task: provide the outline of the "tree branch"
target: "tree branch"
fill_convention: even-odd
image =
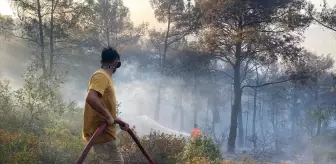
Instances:
[[[209,71],[217,72],[222,73],[232,79],[233,79],[235,78],[224,71],[217,70],[213,69],[209,69]]]
[[[241,90],[242,89],[243,89],[247,87],[252,88],[257,88],[264,87],[270,85],[284,83],[289,81],[293,81],[298,80],[306,79],[309,77],[301,77],[299,78],[287,79],[279,81],[274,82],[270,82],[259,85],[253,85],[255,86],[251,85],[246,85],[242,86]]]
[[[36,40],[35,40],[32,38],[24,37],[24,35],[20,36],[13,34],[13,36],[21,39],[30,41],[31,42],[35,43],[40,46],[42,44]]]
[[[243,74],[244,74],[242,78],[240,83],[242,83],[246,78],[248,74],[249,70],[251,70],[253,67],[253,65],[251,69],[249,69],[249,64],[251,61],[251,59],[248,59],[245,64],[245,66]]]
[[[226,55],[220,56],[222,55],[218,55],[214,56],[215,58],[230,64],[233,68],[234,64]],[[221,58],[223,57],[226,59]]]
[[[322,22],[311,16],[312,19],[322,26],[326,28],[335,32],[336,32],[336,28],[326,24]]]

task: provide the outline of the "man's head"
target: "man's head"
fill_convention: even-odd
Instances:
[[[113,73],[121,66],[120,57],[119,53],[114,49],[110,47],[106,47],[108,48],[104,48],[101,55],[101,68],[105,69],[112,70],[112,74]]]

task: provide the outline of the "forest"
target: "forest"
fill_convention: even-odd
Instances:
[[[303,46],[304,32],[314,24],[336,34],[336,8],[323,1],[321,10],[307,0],[283,0],[279,1],[259,0],[149,0],[156,19],[165,28],[153,28],[147,21],[135,26],[130,17],[130,9],[120,0],[11,0],[12,15],[0,15],[0,164],[74,164],[86,145],[82,138],[83,106],[89,80],[93,72],[100,68],[100,55],[103,48],[109,46],[115,48],[121,55],[121,66],[113,77],[118,103],[118,116],[128,121],[146,149],[158,164],[256,164],[260,163],[331,164],[336,163],[336,78],[333,54],[319,54],[310,51]],[[126,164],[147,163],[146,159],[126,132],[119,132],[118,139]],[[182,134],[189,134],[196,123],[205,135],[196,141],[186,139]],[[179,132],[179,134],[154,128],[154,123]],[[154,122],[145,126],[143,122],[150,121]],[[91,153],[87,158],[94,158]]]

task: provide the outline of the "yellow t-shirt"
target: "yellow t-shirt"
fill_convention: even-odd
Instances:
[[[106,72],[102,70],[97,70],[92,76],[89,83],[88,90],[92,89],[98,92],[102,95],[101,100],[101,101],[103,105],[111,114],[114,119],[116,119],[116,111],[117,105],[115,93],[112,80]],[[89,141],[93,134],[103,121],[105,121],[104,117],[90,107],[88,103],[85,103],[84,112],[84,117],[83,136],[84,140]],[[114,125],[109,125],[103,133],[99,136],[97,138],[94,142],[95,143],[101,143],[108,142],[114,140],[116,140],[116,126]]]

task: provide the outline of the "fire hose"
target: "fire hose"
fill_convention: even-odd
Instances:
[[[107,123],[103,122],[100,126],[95,132],[87,144],[81,155],[78,159],[76,163],[77,164],[82,164],[87,156],[93,144],[93,141],[104,131],[107,126]],[[145,150],[141,144],[139,140],[136,136],[131,129],[128,129],[127,131],[139,148],[143,154],[147,159],[150,164],[155,164],[154,160],[153,160]],[[125,125],[125,123],[124,122],[119,120],[115,120],[115,124],[116,123],[120,125]]]

